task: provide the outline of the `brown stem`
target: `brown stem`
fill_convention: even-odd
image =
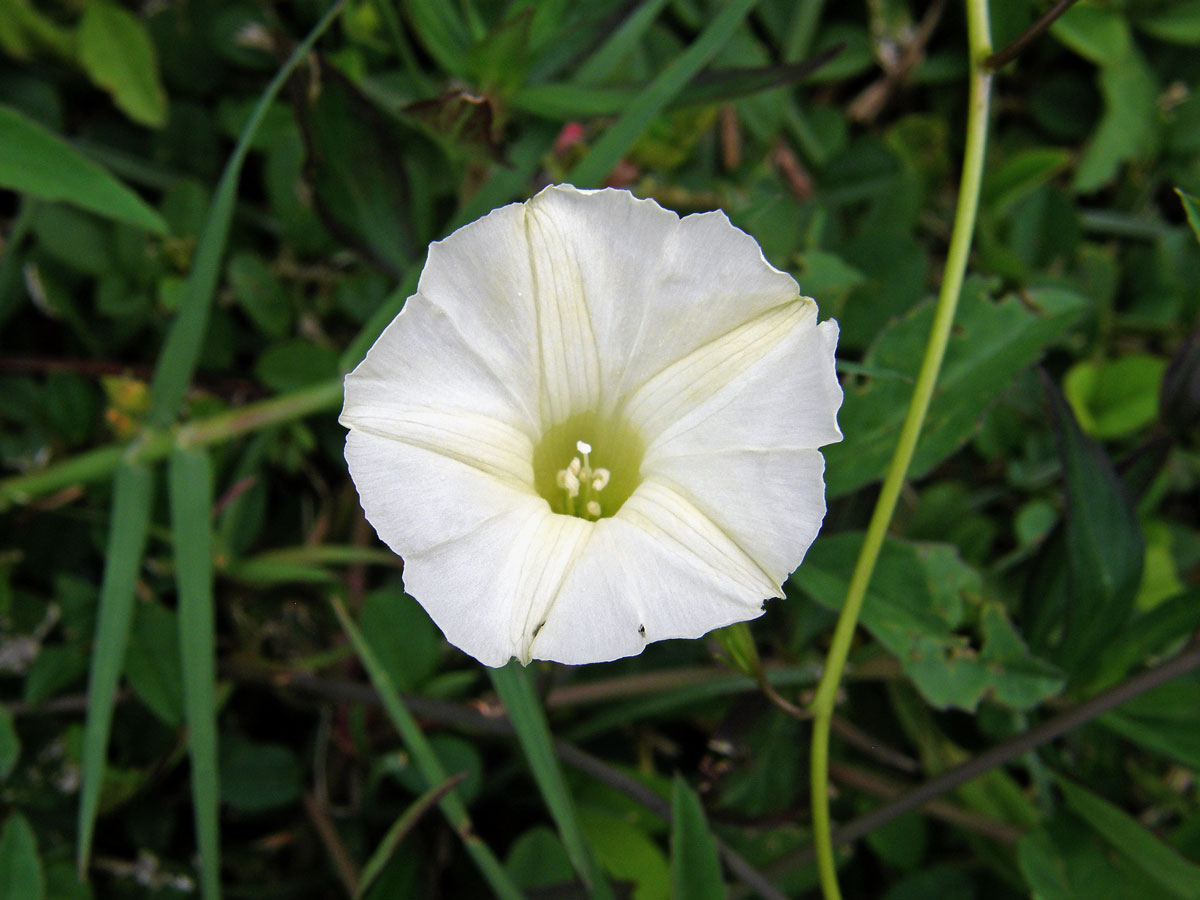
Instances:
[[[320,678],[304,672],[272,672],[245,665],[223,666],[222,673],[240,680],[263,683],[282,688],[289,687],[323,699],[344,702],[358,702],[377,705],[381,702],[371,685]],[[625,794],[662,818],[670,820],[670,804],[652,790],[614,767],[561,739],[554,739],[555,752],[564,762]],[[510,721],[502,714],[484,714],[454,703],[406,694],[404,701],[418,718],[479,732],[508,737],[515,733]],[[718,839],[717,848],[727,868],[749,889],[767,900],[786,900],[785,896],[763,875],[730,846]]]
[[[882,763],[900,771],[915,774],[921,770],[918,762],[905,754],[886,745],[873,735],[860,728],[845,718],[835,715],[831,721],[831,731],[843,740]]]
[[[303,805],[322,842],[344,888],[348,897],[352,898],[357,894],[359,874],[357,867],[343,842],[327,812],[312,793],[306,791],[303,796]]]
[[[929,815],[1003,843],[1014,843],[1022,834],[1021,830],[1007,823],[987,817],[943,800],[935,799],[926,803],[922,808]],[[890,799],[904,794],[907,786],[867,770],[837,762],[830,762],[830,775],[840,782],[876,796]]]
[[[1069,732],[1132,699],[1177,677],[1200,669],[1200,641],[1194,641],[1182,652],[1170,660],[1140,673],[1023,733],[1003,742],[971,759],[942,773],[835,830],[834,839],[837,843],[851,843],[878,828],[979,776]],[[767,874],[781,874],[811,861],[814,856],[812,849],[808,848],[777,862]]]
[[[985,68],[995,71],[1006,65],[1018,56],[1032,41],[1038,37],[1056,20],[1074,4],[1077,0],[1058,0],[1051,8],[1016,38],[998,51],[987,57],[983,63]]]

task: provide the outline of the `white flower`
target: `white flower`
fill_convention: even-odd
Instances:
[[[346,457],[367,518],[405,564],[405,585],[454,644],[491,667],[536,658],[578,664],[635,655],[651,640],[697,637],[713,629],[758,616],[814,540],[825,512],[821,446],[841,439],[835,418],[842,396],[834,368],[837,323],[817,323],[816,304],[800,295],[795,280],[767,263],[755,241],[717,212],[680,217],[622,190],[583,191],[556,185],[526,202],[503,207],[432,245],[416,292],[345,382]]]

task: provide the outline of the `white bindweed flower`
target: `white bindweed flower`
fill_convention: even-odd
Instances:
[[[814,540],[825,513],[822,446],[841,439],[835,417],[843,397],[835,375],[836,322],[817,323],[817,308],[790,276],[768,265],[755,241],[718,212],[683,217],[620,190],[586,191],[556,185],[526,202],[503,207],[432,245],[416,292],[345,382],[346,457],[367,518],[405,564],[405,585],[454,644],[491,667],[536,658],[578,664],[635,655],[650,641],[691,637],[759,615]]]

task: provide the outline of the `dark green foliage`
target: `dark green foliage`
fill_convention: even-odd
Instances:
[[[808,826],[809,722],[787,714],[809,701],[922,361],[958,199],[968,71],[962,4],[789,2],[785,0],[349,0],[270,93],[274,76],[330,9],[328,2],[45,3],[0,1],[0,900],[351,896],[373,897],[585,896],[581,881],[641,900],[741,896],[756,871],[786,897],[815,896]],[[977,231],[944,366],[856,633],[832,739],[833,817],[838,824],[1190,651],[1200,617],[1200,3],[1080,1],[997,75]],[[340,380],[413,292],[428,243],[494,208],[566,179],[627,187],[683,214],[721,208],[841,326],[842,443],[825,449],[829,508],[823,533],[763,616],[723,641],[666,642],[618,663],[486,673],[446,642],[404,587],[401,564],[364,522],[341,455]],[[1200,677],[1192,670],[1002,762],[928,805],[846,839],[844,895],[899,900],[1123,900],[1200,897]],[[1020,35],[1050,3],[991,2],[996,46]]]

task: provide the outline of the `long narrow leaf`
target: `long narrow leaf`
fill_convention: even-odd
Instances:
[[[387,832],[368,861],[363,867],[355,897],[359,898],[365,896],[403,840],[422,817],[450,791],[467,777],[467,772],[460,772],[450,777],[440,784],[429,789],[404,811]]]
[[[532,774],[558,828],[560,836],[576,871],[594,898],[612,895],[593,859],[578,819],[574,802],[567,787],[553,747],[553,739],[541,703],[534,691],[524,667],[513,660],[505,667],[487,670],[491,680],[507,711],[527,760]]]
[[[168,478],[174,551],[179,599],[179,638],[183,667],[184,708],[191,762],[192,801],[200,864],[200,876],[203,900],[216,900],[220,897],[219,832],[218,812],[219,788],[217,760],[216,689],[211,510],[213,499],[213,477],[209,455],[203,450],[177,449],[171,456]]]
[[[594,84],[605,80],[616,71],[623,61],[627,59],[666,4],[666,0],[645,0],[621,25],[579,68],[571,80],[577,84]]]
[[[154,473],[143,465],[123,463],[116,469],[114,503],[106,553],[106,561],[99,602],[99,615],[93,650],[88,695],[88,706],[83,736],[81,797],[78,815],[77,865],[81,874],[86,874],[106,767],[106,754],[117,689],[133,620],[136,580],[144,553],[153,497]]]
[[[378,694],[385,709],[426,782],[430,787],[447,781],[447,774],[435,752],[401,697],[386,669],[378,659],[360,631],[337,598],[332,598],[333,609]],[[524,894],[513,881],[488,845],[475,835],[468,812],[457,793],[452,790],[439,800],[439,807],[457,833],[484,878],[497,896],[505,900],[524,900]]]
[[[183,294],[178,315],[172,324],[156,365],[151,387],[152,405],[148,420],[152,426],[165,427],[175,419],[198,360],[206,332],[211,304],[221,269],[221,263],[231,225],[240,173],[254,137],[276,97],[290,74],[308,54],[317,40],[332,23],[342,9],[342,0],[337,1],[290,56],[258,101],[221,176],[208,216],[198,241],[195,257]]]
[[[101,167],[85,157],[63,140],[16,110],[0,106],[0,185],[42,200],[66,202],[99,215],[136,226],[161,235],[167,231],[163,218],[136,194]]]
[[[796,84],[839,54],[845,44],[838,44],[809,59],[791,64],[716,70],[699,74],[666,105],[670,109],[727,102],[764,91]],[[511,101],[515,107],[543,117],[561,121],[577,120],[581,117],[613,115],[630,106],[644,89],[638,85],[591,85],[574,82],[532,85],[517,92]]]
[[[680,775],[676,773],[672,790],[671,869],[673,896],[680,900],[727,900],[728,894],[722,876],[716,844],[707,822],[700,800]]]
[[[589,153],[569,174],[567,181],[579,187],[593,187],[602,184],[607,174],[646,129],[654,118],[721,49],[756,4],[758,0],[729,0],[713,18],[697,39],[665,68],[630,105],[624,114],[605,133]]]
[[[1147,879],[1155,883],[1171,895],[1186,900],[1200,899],[1200,866],[1184,857],[1149,831],[1135,819],[1106,800],[1062,776],[1056,776],[1056,780],[1070,807],[1082,818],[1120,854],[1141,871]]]

